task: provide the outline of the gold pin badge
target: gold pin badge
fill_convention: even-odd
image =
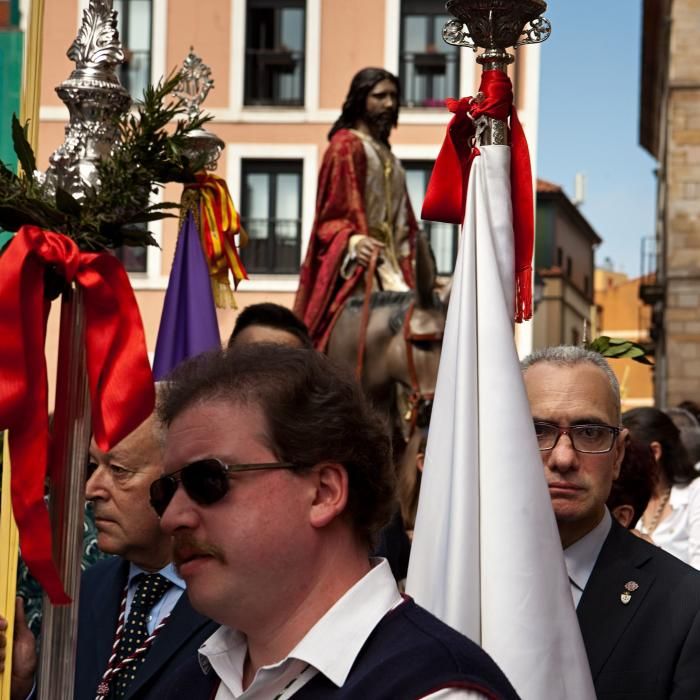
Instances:
[[[620,598],[622,603],[626,605],[630,602],[632,597],[630,593],[626,591],[621,594]]]

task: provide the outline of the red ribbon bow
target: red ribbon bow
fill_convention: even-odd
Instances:
[[[50,522],[44,499],[44,485],[47,469],[48,445],[48,382],[44,351],[46,328],[50,304],[45,298],[45,271],[50,267],[68,283],[74,281],[83,288],[86,320],[86,359],[91,402],[93,434],[100,449],[107,451],[141,424],[152,413],[155,397],[142,323],[134,294],[121,262],[109,253],[83,253],[69,237],[30,226],[23,226],[0,258],[0,427],[10,430],[11,482],[13,510],[18,528],[23,559],[55,605],[70,602],[53,561]]]
[[[516,287],[515,314],[516,323],[532,317],[532,261],[534,241],[534,220],[532,174],[527,140],[513,104],[512,83],[506,74],[498,69],[483,72],[479,93],[476,98],[447,99],[448,109],[455,114],[448,125],[446,136],[437,159],[428,185],[421,216],[425,219],[461,225],[464,221],[467,188],[471,164],[479,152],[474,143],[476,129],[474,121],[483,115],[503,121],[510,117],[511,139],[511,193],[513,217]]]

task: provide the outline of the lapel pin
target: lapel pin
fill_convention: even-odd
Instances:
[[[632,598],[632,593],[639,588],[639,584],[634,581],[629,581],[624,586],[625,590],[620,597],[621,602],[625,605],[629,604]]]

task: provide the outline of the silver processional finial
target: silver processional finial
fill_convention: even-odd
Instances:
[[[132,100],[117,76],[116,67],[124,61],[124,54],[117,27],[116,11],[112,10],[112,0],[90,0],[88,8],[84,10],[80,30],[66,54],[76,65],[69,78],[56,88],[57,93],[69,110],[69,124],[65,127],[65,141],[49,158],[49,168],[43,178],[50,192],[61,186],[76,198],[82,197],[85,186],[99,187],[97,163],[110,155],[112,149],[119,139],[118,117],[129,109]]]
[[[211,68],[203,62],[201,58],[194,53],[194,49],[190,46],[190,51],[183,63],[181,70],[181,79],[173,94],[185,103],[189,120],[196,118],[201,114],[201,106],[214,84],[211,74]],[[217,162],[225,144],[219,137],[203,128],[192,130],[187,136],[190,146],[187,153],[192,161],[205,154],[206,160],[204,167],[208,170],[216,170]]]

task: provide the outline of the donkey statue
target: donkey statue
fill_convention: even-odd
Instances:
[[[435,291],[436,269],[433,255],[425,238],[421,235],[417,241],[416,258],[416,289],[409,292],[373,292],[369,298],[366,328],[362,328],[364,300],[360,297],[352,297],[340,314],[330,335],[327,351],[330,357],[341,363],[358,370],[363,388],[376,407],[388,415],[394,429],[407,443],[417,429],[426,429],[434,394],[446,315],[447,299]]]

